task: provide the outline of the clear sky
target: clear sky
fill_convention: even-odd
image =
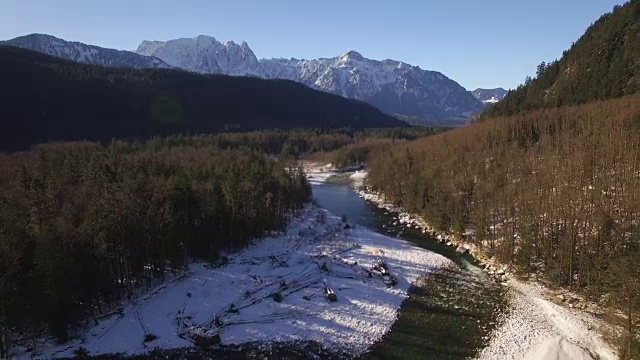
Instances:
[[[323,0],[316,1],[296,0],[0,0],[0,39],[8,39],[32,33],[45,33],[65,39],[111,48],[134,50],[142,40],[165,40],[202,34],[214,36],[219,40],[247,41],[258,57],[291,57],[302,58],[335,57],[353,48],[368,58],[400,60],[425,69],[440,71],[468,89],[498,87],[513,88],[534,72],[537,64],[557,58],[603,13],[611,11],[615,4],[623,4],[624,0]]]

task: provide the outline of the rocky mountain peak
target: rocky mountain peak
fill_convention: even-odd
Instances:
[[[340,59],[346,61],[350,60],[359,61],[363,61],[364,59],[364,57],[358,52],[354,50],[351,50],[340,56]]]

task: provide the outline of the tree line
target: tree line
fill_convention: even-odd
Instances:
[[[303,171],[293,163],[277,159],[260,151],[240,146],[225,148],[201,145],[202,138],[157,138],[146,143],[115,141],[106,146],[90,142],[56,143],[36,146],[31,151],[12,154],[0,154],[0,358],[8,357],[9,333],[37,334],[48,329],[63,343],[70,333],[85,321],[112,311],[119,302],[134,295],[138,289],[156,285],[195,259],[215,261],[222,250],[244,247],[250,240],[267,232],[282,230],[295,210],[301,208],[310,199],[310,188]]]
[[[502,262],[513,265],[526,273],[538,272],[554,283],[580,292],[597,301],[610,297],[612,304],[624,309],[628,321],[621,351],[625,358],[635,358],[640,352],[638,328],[640,307],[640,206],[640,97],[634,96],[570,107],[537,110],[508,117],[499,117],[441,134],[396,146],[369,157],[370,174],[367,183],[373,190],[380,191],[391,201],[421,215],[430,223],[443,230],[449,230],[461,238],[470,232],[477,244]]]
[[[335,150],[332,155],[332,164],[339,169],[344,169],[358,165],[362,165],[366,163],[370,156],[374,156],[378,152],[388,148],[399,142],[403,142],[434,135],[450,129],[446,127],[413,127],[411,128],[379,129],[366,129],[365,131],[354,134],[353,141]]]
[[[357,129],[346,127],[338,128],[275,130],[256,131],[241,133],[218,133],[203,135],[178,134],[166,137],[155,137],[149,140],[149,144],[155,146],[181,146],[186,144],[197,147],[213,147],[223,149],[232,149],[243,148],[290,158],[296,158],[313,153],[327,153],[343,148],[348,145],[360,143],[365,141],[379,139],[402,140],[412,140],[445,131],[445,127],[416,127],[378,128]]]
[[[397,142],[402,141],[397,139],[379,138],[367,138],[363,140],[352,144],[349,144],[335,151],[335,153],[332,158],[332,164],[338,169],[346,169],[355,166],[365,164],[369,158],[373,154],[388,148]]]

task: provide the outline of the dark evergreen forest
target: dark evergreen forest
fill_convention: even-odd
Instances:
[[[334,128],[349,127],[355,129],[409,126],[403,122],[383,113],[366,103],[315,90],[291,81],[217,75],[200,75],[179,70],[110,68],[70,62],[32,51],[0,45],[0,75],[4,89],[0,109],[0,150],[8,151],[28,149],[30,145],[56,140],[72,141],[85,140],[108,142],[113,138],[142,140],[157,135],[163,136],[179,133],[192,134],[228,131],[245,131],[271,129],[313,128]]]
[[[310,129],[259,131],[240,133],[222,133],[196,136],[179,134],[166,137],[155,136],[144,142],[113,140],[107,146],[92,142],[61,142],[36,145],[29,151],[0,155],[0,358],[6,354],[9,343],[8,331],[30,335],[51,331],[61,342],[86,322],[114,312],[121,301],[179,274],[192,261],[221,262],[220,251],[239,249],[251,240],[268,232],[282,230],[292,215],[310,200],[310,188],[295,159],[310,153],[331,153],[338,149],[374,142],[408,141],[444,130],[413,127],[372,129]]]
[[[119,302],[174,275],[194,259],[217,262],[220,250],[238,249],[265,232],[282,230],[291,216],[309,200],[310,188],[302,171],[294,163],[277,160],[259,151],[247,148],[223,149],[212,146],[198,146],[198,142],[176,137],[172,139],[154,139],[145,144],[116,141],[105,147],[91,142],[77,142],[40,145],[28,152],[0,156],[0,358],[8,346],[7,330],[32,333],[48,328],[61,341],[65,341],[70,331],[83,322],[112,311]]]

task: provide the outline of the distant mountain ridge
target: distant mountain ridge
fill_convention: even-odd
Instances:
[[[203,35],[191,38],[162,41],[143,41],[135,52],[114,50],[63,40],[47,35],[33,34],[3,42],[7,44],[37,51],[77,62],[107,66],[141,68],[166,68],[173,67],[204,74],[250,75],[268,79],[283,79],[292,80],[316,89],[367,102],[387,113],[403,118],[414,119],[413,123],[431,124],[435,123],[454,124],[464,123],[469,116],[483,107],[482,103],[476,99],[460,85],[439,72],[425,70],[396,60],[370,60],[353,50],[337,57],[311,60],[299,59],[258,59],[246,42],[238,44],[232,41],[219,42],[213,37]]]
[[[402,127],[408,125],[364,102],[312,89],[292,81],[218,75],[202,75],[178,69],[140,69],[107,67],[79,63],[16,47],[0,45],[0,78],[7,89],[0,107],[0,151],[25,149],[34,144],[55,140],[65,141],[86,139],[109,142],[113,138],[144,139],[155,135],[211,133],[231,129],[238,131],[302,128],[338,128],[349,127],[355,129],[382,127]]]
[[[40,52],[53,56],[81,63],[115,67],[148,68],[167,68],[172,67],[156,57],[148,57],[137,54],[133,52],[110,49],[76,42],[71,42],[54,37],[54,36],[42,34],[32,34],[5,41],[0,41],[0,44],[15,46]]]
[[[494,104],[500,101],[507,95],[508,91],[502,88],[486,89],[478,88],[470,92],[474,97],[486,105]]]
[[[396,60],[384,60],[380,61],[368,59],[354,50],[337,57],[312,60],[300,59],[258,59],[245,41],[240,46],[232,41],[220,43],[213,37],[201,35],[194,38],[184,38],[166,41],[143,41],[136,51],[138,54],[157,57],[173,66],[200,73],[220,73],[236,75],[251,75],[272,79],[287,79],[302,83],[316,89],[369,102],[386,113],[428,119],[462,119],[481,109],[482,105],[461,86],[439,72],[425,70]]]

